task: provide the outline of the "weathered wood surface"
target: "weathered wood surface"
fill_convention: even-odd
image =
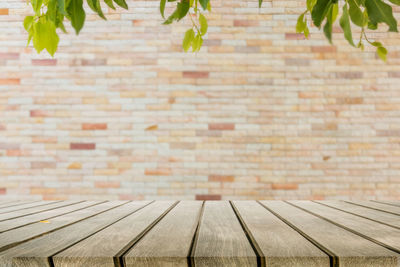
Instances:
[[[0,201],[0,266],[64,266],[144,266],[311,266],[400,266],[400,207],[396,202],[348,201],[205,201],[113,201],[109,202],[93,201]]]

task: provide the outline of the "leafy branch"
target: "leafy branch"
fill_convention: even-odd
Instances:
[[[397,22],[393,15],[393,9],[389,2],[393,5],[400,6],[400,0],[306,0],[306,10],[299,15],[296,26],[296,32],[304,34],[307,39],[310,33],[309,25],[312,24],[323,31],[326,38],[332,45],[332,29],[341,8],[342,12],[338,23],[343,31],[345,38],[351,46],[364,50],[364,42],[376,48],[376,53],[382,60],[386,61],[387,55],[387,50],[381,42],[368,40],[366,29],[377,30],[380,23],[386,24],[389,32],[398,32]],[[29,34],[28,46],[32,40],[35,49],[39,53],[45,49],[53,56],[57,49],[59,41],[59,36],[55,30],[59,29],[65,33],[64,21],[69,20],[77,35],[84,26],[86,15],[83,5],[83,0],[30,0],[34,15],[27,16],[24,21],[24,27]],[[185,16],[190,19],[192,26],[185,33],[182,44],[183,50],[188,51],[191,47],[193,52],[199,51],[202,45],[204,36],[208,29],[208,23],[205,14],[212,11],[210,0],[160,0],[160,13],[164,20],[163,24],[167,25],[181,21]],[[110,8],[115,10],[117,6],[128,9],[127,3],[123,0],[86,0],[89,7],[106,21],[101,5],[102,1]],[[353,39],[352,28],[360,28],[360,35],[357,45]],[[175,10],[165,19],[165,9],[167,4],[175,5]],[[259,7],[262,7],[263,0],[259,0]]]

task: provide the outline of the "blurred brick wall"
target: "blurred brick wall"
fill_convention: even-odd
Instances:
[[[265,2],[262,9],[257,9],[257,0],[212,0],[213,12],[209,16],[209,33],[199,54],[181,53],[181,40],[189,22],[162,27],[157,1],[129,1],[130,11],[119,10],[109,15],[107,23],[90,14],[80,36],[62,34],[60,48],[54,59],[44,53],[37,55],[26,43],[27,36],[22,27],[23,18],[29,11],[25,0],[1,0],[0,8],[0,198],[86,199],[253,199],[286,198],[326,199],[343,198],[400,199],[400,35],[381,33],[370,36],[383,38],[390,52],[387,65],[379,61],[371,50],[362,53],[346,44],[338,27],[334,36],[336,46],[329,46],[322,34],[313,28],[310,41],[294,33],[297,15],[303,11],[305,0],[277,0]]]

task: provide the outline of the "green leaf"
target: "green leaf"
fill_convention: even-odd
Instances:
[[[333,0],[317,0],[317,1],[311,13],[312,19],[314,23],[317,27],[320,27],[327,14],[327,13],[331,7],[332,3],[330,2]]]
[[[375,30],[379,27],[378,26],[377,24],[374,24],[370,22],[368,22],[368,29]]]
[[[185,52],[187,52],[191,45],[194,38],[195,34],[193,30],[194,29],[188,29],[190,30],[186,31],[183,41],[183,43],[182,45]]]
[[[114,5],[112,0],[104,0],[104,1],[107,5],[109,7],[114,10],[116,9]]]
[[[31,28],[34,17],[32,16],[26,16],[23,23],[25,30],[29,32],[30,27]]]
[[[300,15],[297,20],[296,29],[296,33],[301,33],[303,32],[305,27],[304,22],[304,16],[305,14],[304,13]]]
[[[200,29],[201,35],[205,35],[206,34],[208,29],[208,25],[207,20],[203,14],[200,14],[199,19],[200,25]]]
[[[177,19],[178,15],[178,9],[174,9],[176,10],[166,19],[168,20],[165,20],[163,24],[166,25],[170,24],[175,20]]]
[[[384,61],[386,62],[387,60],[387,49],[382,46],[381,46],[377,48],[377,53],[380,58]]]
[[[203,41],[202,36],[201,38],[201,34],[197,34],[193,41],[192,46],[192,51],[195,52],[199,51],[202,45]]]
[[[373,24],[381,23],[382,22],[386,23],[389,27],[389,31],[396,32],[398,31],[397,26],[397,22],[395,18],[393,16],[392,7],[381,0],[365,0],[365,4],[370,20]]]
[[[200,3],[203,9],[203,10],[207,10],[207,5],[208,7],[209,0],[199,0]]]
[[[166,3],[166,0],[161,0],[160,3],[160,12],[162,16],[162,18],[166,19],[165,18],[165,15],[164,15]]]
[[[352,36],[352,34],[350,22],[349,13],[347,5],[344,5],[343,8],[343,12],[339,22],[342,29],[343,29],[344,35],[347,41],[353,46],[355,46]]]
[[[211,12],[211,4],[212,3],[208,2],[207,7],[207,11]]]
[[[383,46],[381,42],[372,42],[371,45],[372,45],[378,48],[378,47],[382,47]]]
[[[128,9],[128,6],[125,0],[114,0],[115,3],[119,6],[125,9]]]
[[[71,25],[72,25],[76,32],[76,34],[80,34],[79,33],[82,28],[83,27],[86,15],[84,10],[83,7],[83,1],[81,0],[71,0],[68,6],[67,7],[67,12],[69,16],[71,21]]]
[[[44,49],[46,49],[49,53],[49,54],[53,56],[57,49],[59,41],[59,38],[56,32],[56,28],[54,23],[51,21],[43,17],[37,22],[33,25],[34,29],[33,43],[35,48],[39,54]]]
[[[61,14],[66,15],[67,15],[67,13],[65,7],[65,0],[57,0],[58,4],[58,10]]]
[[[327,21],[323,29],[324,33],[330,44],[332,44],[332,23],[331,25],[329,21]]]
[[[190,8],[190,4],[189,1],[183,0],[181,0],[181,2],[177,4],[177,11],[178,9],[177,19],[178,21],[185,17],[188,12]]]
[[[56,22],[58,11],[58,1],[56,0],[51,0],[48,2],[46,16],[49,20],[53,21],[53,23],[57,23]]]
[[[360,8],[356,2],[354,1],[356,0],[348,0],[349,6],[349,14],[352,22],[356,25],[360,27],[363,27],[363,23],[364,23],[363,19],[364,17],[362,12]]]
[[[338,4],[336,3],[334,4],[332,4],[330,9],[329,9],[327,18],[330,24],[333,25],[336,20],[338,13]]]
[[[317,0],[307,0],[307,9],[308,11],[312,11],[312,10],[315,5]]]
[[[400,0],[389,0],[390,2],[396,5],[399,5],[400,7]]]
[[[40,15],[40,11],[43,1],[44,0],[31,0],[31,4],[36,15]]]
[[[102,11],[100,4],[100,0],[87,0],[87,2],[90,8],[99,15],[102,19],[106,20],[106,17],[105,17],[103,12]]]
[[[263,1],[264,0],[259,0],[259,8],[261,8]]]

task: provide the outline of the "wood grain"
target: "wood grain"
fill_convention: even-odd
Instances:
[[[397,215],[400,215],[400,207],[395,206],[371,201],[346,201],[346,202],[358,205],[372,209],[383,211]]]
[[[50,210],[67,206],[75,204],[82,202],[83,201],[64,201],[60,202],[56,202],[45,205],[28,208],[22,210],[12,211],[6,213],[0,214],[0,222],[17,218],[34,214],[37,214],[41,212]]]
[[[1,203],[0,204],[0,213],[3,208],[13,207],[24,204],[28,203],[32,203],[34,201],[20,201],[16,200],[18,201],[5,201]]]
[[[238,211],[242,219],[248,228],[258,245],[266,259],[266,266],[311,266],[329,266],[329,257],[318,248],[278,218],[255,201],[233,201],[233,205]]]
[[[313,215],[291,205],[280,201],[260,201],[263,205],[278,215],[288,223],[316,242],[322,249],[332,256],[333,262],[333,266],[344,266],[348,267],[361,266],[391,267],[398,266],[398,261],[397,254],[374,243],[344,229]],[[316,205],[322,205],[314,203]]]
[[[318,201],[316,202],[330,207],[338,209],[342,211],[348,212],[352,214],[373,220],[380,223],[399,228],[400,230],[400,216],[377,210],[369,209],[365,207],[360,206],[341,201]]]
[[[104,205],[109,205],[109,209],[91,217],[58,230],[39,237],[2,252],[0,252],[0,262],[6,267],[12,266],[15,267],[24,267],[28,266],[32,267],[36,267],[50,266],[48,258],[67,248],[83,240],[89,236],[111,225],[115,222],[133,213],[148,203],[144,201],[130,202],[113,201],[113,202],[104,203]]]
[[[400,253],[400,230],[360,217],[336,210],[313,202],[307,201],[289,201],[299,207],[303,208],[335,223],[347,228],[347,229],[363,235],[364,237],[368,237],[372,240],[391,249],[396,250]]]
[[[5,213],[17,211],[28,209],[30,208],[42,206],[52,204],[50,203],[55,203],[58,201],[36,201],[32,202],[28,202],[21,205],[6,207],[8,208],[2,208],[0,211],[0,215],[4,214]],[[60,202],[59,200],[58,202]]]
[[[372,201],[374,202],[386,204],[395,206],[400,207],[400,201]]]
[[[114,258],[125,249],[124,253],[134,243],[138,236],[151,224],[171,208],[175,201],[157,201],[115,223],[107,228],[93,235],[79,243],[59,253],[53,257],[54,264],[56,267],[61,266],[83,266],[114,266]]]
[[[200,226],[196,243],[194,249],[194,258],[195,266],[257,266],[257,257],[242,228],[229,202],[225,201],[209,201],[205,203],[203,215],[200,222]]]
[[[389,205],[400,207],[400,200],[398,201],[392,201],[386,200],[382,201],[384,200],[381,200],[377,201],[373,201],[373,202],[386,204]]]
[[[187,259],[194,234],[197,226],[202,204],[200,201],[182,201],[173,209],[147,234],[129,251],[128,251],[124,257],[125,266],[130,267],[141,267],[164,266],[172,267],[183,266],[187,266]]]
[[[33,239],[41,235],[61,228],[89,217],[105,211],[116,206],[116,205],[121,204],[120,202],[114,203],[110,202],[106,202],[98,205],[64,215],[56,217],[46,222],[37,221],[36,223],[30,224],[26,226],[5,232],[0,234],[0,252],[6,249],[17,245],[28,240]],[[12,221],[5,221],[7,222],[13,222]]]
[[[102,203],[99,201],[83,201],[85,202],[80,202],[70,205],[37,213],[8,220],[0,222],[0,233],[26,225],[37,222],[42,221],[49,220],[55,217],[62,215],[81,209],[94,205]]]

